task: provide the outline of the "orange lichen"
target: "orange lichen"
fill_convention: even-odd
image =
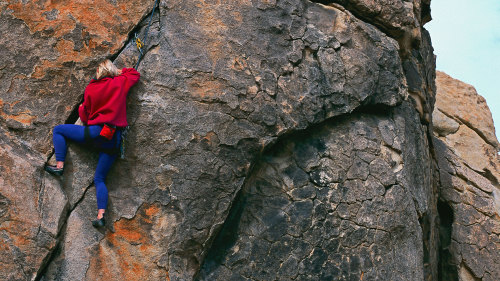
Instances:
[[[5,120],[13,120],[28,126],[32,124],[33,120],[37,118],[38,117],[30,115],[31,111],[27,110],[16,114],[8,114],[3,111],[3,107],[5,103],[1,100],[0,101],[0,117],[4,119]],[[11,107],[15,105],[15,104],[19,102],[17,101],[11,104],[7,104]]]
[[[213,141],[214,137],[218,137],[217,136],[214,132],[210,131],[211,132],[208,132],[206,136],[202,139],[206,140],[206,142],[210,144]]]
[[[233,63],[231,67],[236,70],[242,71],[248,68],[248,66],[247,62],[244,58],[240,57],[236,57],[233,59]]]
[[[145,209],[145,214],[149,217],[151,217],[158,214],[160,210],[159,206],[157,205],[151,205],[149,208]]]
[[[122,221],[118,221],[115,225],[115,233],[108,233],[108,238],[112,241],[116,240],[116,238],[120,238],[124,240],[129,243],[141,243],[145,242],[146,238],[144,237],[144,233],[140,233],[143,231],[137,221],[132,221],[125,223]]]
[[[65,1],[20,1],[8,0],[7,8],[11,9],[13,16],[24,21],[32,33],[41,32],[47,32],[52,37],[57,39],[56,49],[60,55],[56,60],[50,62],[44,61],[35,67],[34,78],[40,78],[47,68],[62,66],[64,62],[81,62],[96,53],[96,47],[103,47],[99,52],[107,51],[113,53],[119,49],[127,38],[129,32],[143,16],[152,4],[145,5],[149,1],[141,0],[120,1],[115,5],[107,1],[100,1],[97,6],[95,1],[87,0],[69,2]],[[70,41],[73,36],[82,43],[81,49],[74,51],[74,42]]]
[[[121,279],[128,280],[142,280],[151,276],[151,271],[159,269],[156,265],[158,258],[158,248],[150,230],[157,221],[158,215],[161,211],[160,203],[142,206],[133,219],[120,219],[114,224],[115,232],[108,232],[103,240],[99,245],[96,257],[92,258],[90,267],[86,277],[93,280],[115,280],[119,275]],[[161,275],[169,275],[165,272]]]
[[[3,115],[1,116],[7,119],[11,119],[18,122],[28,126],[32,124],[34,119],[36,119],[36,116],[29,115],[27,112],[23,112],[15,115],[6,115],[8,116]]]

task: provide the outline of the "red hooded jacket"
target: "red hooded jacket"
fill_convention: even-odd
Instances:
[[[98,80],[92,79],[84,92],[84,102],[79,108],[79,116],[83,123],[89,125],[95,125],[107,123],[120,127],[124,127],[128,125],[126,117],[126,98],[130,88],[138,82],[140,75],[134,68],[123,68],[121,75],[113,77],[105,77]]]

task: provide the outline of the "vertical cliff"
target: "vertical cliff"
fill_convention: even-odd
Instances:
[[[127,110],[130,129],[125,160],[116,162],[107,180],[110,197],[107,228],[96,231],[90,223],[96,212],[95,191],[92,181],[96,155],[76,145],[70,146],[64,177],[58,179],[44,173],[41,168],[51,153],[51,128],[56,124],[76,121],[75,110],[98,62],[108,56],[120,67],[134,65],[138,54],[132,38],[144,34],[154,1],[117,1],[98,3],[82,1],[1,2],[1,23],[2,45],[0,113],[0,238],[2,247],[0,279],[13,280],[336,280],[361,279],[438,280],[444,276],[463,276],[459,258],[447,243],[458,211],[443,194],[445,184],[441,142],[433,137],[431,116],[436,98],[434,57],[430,37],[423,25],[430,20],[430,0],[324,1],[290,0],[236,1],[161,0],[153,17],[146,52],[140,65],[141,81],[129,94]],[[491,183],[493,169],[481,166],[480,176]],[[464,257],[467,270],[479,278],[496,271],[475,272]]]

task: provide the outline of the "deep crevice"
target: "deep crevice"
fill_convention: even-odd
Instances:
[[[64,123],[67,124],[73,124],[77,121],[79,117],[79,113],[78,111],[80,104],[82,104],[84,100],[84,96],[85,95],[81,94],[79,100],[79,102],[74,105],[72,110],[68,117],[66,119]]]
[[[246,206],[248,197],[247,192],[249,183],[254,179],[253,175],[259,170],[263,161],[268,154],[273,154],[276,148],[281,147],[283,142],[287,141],[291,138],[299,138],[308,136],[310,132],[323,125],[332,122],[346,115],[350,115],[350,113],[329,118],[317,124],[314,124],[302,130],[291,130],[281,135],[275,140],[267,145],[261,152],[253,163],[241,188],[236,195],[232,205],[229,210],[228,215],[221,228],[215,236],[212,245],[209,247],[206,255],[201,262],[198,270],[193,279],[196,280],[205,280],[204,272],[210,273],[215,268],[220,265],[236,242],[238,238],[237,230],[241,221],[242,216]]]
[[[136,33],[139,34],[141,29],[145,26],[143,23],[144,20],[151,16],[151,14],[155,8],[156,7],[152,7],[150,11],[146,14],[139,20],[137,25],[129,32],[127,40],[125,42],[121,48],[115,53],[109,56],[108,58],[112,61],[116,60],[118,56],[122,53],[129,43],[134,41],[135,35]],[[160,22],[160,17],[161,17],[160,13],[161,13],[160,9],[160,5],[158,5],[158,22]],[[155,5],[155,3],[152,4]]]
[[[63,241],[62,237],[57,237],[57,241],[55,246],[51,253],[48,255],[42,263],[42,265],[37,273],[36,277],[35,277],[34,281],[38,281],[42,280],[47,272],[48,269],[56,257],[58,257],[61,252],[62,246],[62,241]],[[66,222],[62,228],[61,227],[61,236],[65,236],[62,233],[66,233]]]
[[[328,125],[332,125],[343,119],[354,114],[362,114],[384,116],[391,116],[393,107],[381,104],[367,104],[362,105],[350,112],[328,118],[318,123],[310,125],[304,129],[288,131],[280,135],[272,142],[265,147],[253,163],[241,188],[237,193],[229,210],[228,215],[221,228],[215,235],[213,242],[209,247],[207,253],[200,263],[200,267],[195,275],[193,280],[206,280],[206,276],[202,274],[212,272],[216,267],[221,265],[222,262],[236,242],[239,237],[237,231],[249,197],[248,192],[248,186],[254,179],[255,172],[259,170],[269,155],[274,155],[279,149],[283,148],[285,142],[294,141],[296,142],[311,136],[311,132],[318,132],[320,128]],[[315,146],[322,146],[323,144],[318,142]],[[393,185],[386,188],[390,189]]]
[[[137,25],[129,32],[127,38],[119,50],[113,54],[109,55],[107,58],[114,62],[117,58],[124,50],[129,44],[129,43],[134,41],[135,33],[139,34],[141,30],[146,24],[143,24],[144,20],[150,17],[153,11],[152,7],[151,11],[146,14],[139,20]],[[64,124],[74,124],[78,120],[79,116],[78,110],[79,106],[84,100],[84,96],[85,95],[81,94],[78,100],[80,100],[73,107],[72,111],[66,119]],[[147,49],[144,49],[144,56],[148,51],[157,45],[153,45]],[[158,22],[160,22],[160,8],[158,4]],[[147,43],[149,42],[144,42]]]
[[[69,218],[71,214],[82,201],[85,197],[87,192],[93,184],[93,181],[85,190],[84,192],[77,202],[74,204],[73,208],[69,208],[69,201],[66,206],[67,210],[64,216],[64,222],[55,238],[57,242],[54,248],[51,253],[47,256],[45,261],[43,261],[41,266],[34,280],[35,281],[39,281],[43,278],[54,259],[58,257],[61,250],[61,245],[63,242],[67,227],[67,223]]]
[[[367,11],[367,16],[357,11],[356,7],[353,6],[349,1],[341,0],[308,0],[312,2],[334,7],[337,5],[341,6],[344,10],[349,12],[358,19],[366,23],[373,25],[387,36],[396,40],[399,41],[404,34],[401,30],[391,29],[386,26],[381,22],[374,18],[377,14]]]
[[[429,213],[424,213],[418,220],[422,230],[423,250],[423,255],[424,277],[432,276],[432,264],[431,253],[432,245],[430,245],[432,232],[432,224],[431,219]]]
[[[69,218],[71,214],[82,201],[85,197],[88,190],[93,183],[91,183],[85,190],[82,195],[72,208],[69,207],[69,201],[68,204],[66,215],[65,213],[63,222],[64,221],[63,225],[55,238],[57,242],[52,251],[47,255],[45,259],[42,263],[36,275],[34,280],[38,281],[42,280],[53,260],[59,256],[61,249],[64,236],[66,232],[67,224]],[[133,39],[135,34],[139,32],[144,25],[142,24],[145,19],[150,16],[153,11],[151,8],[151,11],[143,16],[138,22],[138,23],[129,33],[127,39],[123,44],[123,45],[117,52],[113,54],[108,57],[113,62],[123,51]],[[65,124],[74,124],[78,120],[79,116],[78,110],[79,106],[84,100],[84,95],[82,94],[80,95],[79,102],[74,105],[73,108],[68,116],[65,121]],[[49,155],[46,162],[54,155],[54,149]],[[160,16],[160,12],[158,12],[159,18]]]
[[[451,244],[452,236],[452,226],[454,219],[454,213],[452,207],[446,202],[439,200],[437,204],[437,208],[439,216],[439,248],[438,271],[438,280],[454,281],[458,281],[458,274],[457,267],[453,261],[453,256],[451,253],[449,248]]]

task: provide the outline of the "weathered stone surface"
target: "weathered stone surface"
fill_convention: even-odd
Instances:
[[[460,124],[454,120],[455,119],[450,118],[441,112],[439,108],[434,111],[432,116],[433,120],[433,128],[436,133],[440,136],[446,136],[450,134],[453,134],[457,132],[460,126]]]
[[[493,122],[492,116],[485,99],[477,93],[474,87],[461,81],[454,79],[445,73],[438,71],[436,72],[437,94],[436,107],[447,116],[477,132],[478,135],[487,143],[498,149],[499,145],[495,135],[495,128]]]
[[[471,167],[479,172],[491,174],[497,181],[500,180],[500,169],[498,155],[499,145],[495,135],[495,130],[491,114],[484,98],[479,95],[472,86],[455,79],[454,79],[442,72],[437,72],[437,94],[436,109],[433,115],[433,122],[436,129],[435,130],[443,141],[461,158]],[[444,129],[450,126],[450,122],[453,129]]]
[[[51,129],[56,125],[64,122],[82,98],[85,85],[95,73],[95,65],[104,58],[118,52],[128,38],[128,34],[152,7],[153,2],[144,0],[113,1],[26,1],[9,0],[0,2],[0,34],[2,38],[0,45],[0,87],[1,91],[0,104],[0,126],[27,143],[35,150],[46,154],[50,152]]]
[[[160,13],[154,15],[145,56],[140,66],[141,82],[129,93],[128,114],[132,127],[127,142],[127,159],[116,161],[107,181],[111,201],[107,213],[108,227],[99,231],[92,228],[89,221],[95,217],[95,188],[91,185],[96,155],[82,148],[71,146],[65,174],[60,183],[71,211],[58,217],[66,223],[45,256],[60,242],[47,264],[37,262],[39,278],[45,280],[140,280],[194,280],[196,274],[218,274],[231,280],[247,268],[237,260],[230,260],[227,267],[211,265],[214,239],[235,215],[234,206],[241,206],[240,198],[253,194],[257,198],[271,192],[272,201],[247,206],[257,209],[259,221],[244,220],[234,241],[241,241],[240,252],[266,267],[259,271],[244,273],[259,281],[279,272],[284,281],[296,276],[306,279],[319,278],[323,268],[330,268],[328,274],[356,278],[400,278],[406,280],[437,279],[436,194],[431,176],[431,166],[426,124],[434,102],[434,59],[429,35],[421,28],[424,2],[379,1],[384,6],[374,21],[368,1],[356,1],[354,6],[329,6],[302,0],[272,1],[189,1],[160,0]],[[14,58],[12,63],[2,69],[6,93],[1,96],[0,127],[6,131],[2,135],[8,145],[21,139],[41,156],[50,152],[50,130],[55,124],[76,118],[68,115],[78,103],[83,89],[93,73],[96,62],[112,53],[118,66],[132,66],[138,55],[132,41],[123,46],[132,28],[144,35],[147,19],[139,23],[154,1],[109,1],[101,4],[112,20],[89,21],[81,9],[90,3],[15,2],[2,2],[1,35],[25,39],[16,42],[16,48],[2,50],[2,57]],[[398,32],[408,35],[417,27],[420,44],[402,45]],[[13,201],[4,193],[0,199],[0,215]],[[19,8],[35,7],[41,12],[31,17]],[[276,154],[264,153],[265,161],[257,162],[263,151],[273,146]],[[304,136],[304,143],[296,140],[297,130],[316,137]],[[15,58],[21,54],[26,57],[25,64]],[[22,270],[13,268],[12,274],[22,274]],[[46,45],[54,47],[46,52],[41,51]],[[127,14],[122,14],[120,7],[127,7]],[[386,9],[391,2],[397,9]],[[31,251],[20,251],[31,258]],[[262,176],[264,184],[256,184]],[[297,149],[297,155],[287,155]]]
[[[498,157],[498,143],[489,110],[484,99],[476,93],[473,87],[438,71],[436,109],[433,115],[434,129],[436,136],[433,141],[438,165],[440,199],[439,212],[441,222],[440,245],[440,268],[442,280],[496,280],[500,274],[499,261],[500,240],[497,238],[500,231],[500,201],[498,168],[500,164]]]
[[[0,273],[0,280],[33,280],[44,266],[57,243],[57,237],[65,219],[67,207],[67,201],[65,195],[60,187],[60,183],[50,176],[43,173],[43,159],[24,145],[12,142],[5,138],[6,133],[0,130],[0,186],[0,262],[2,269]]]
[[[452,151],[454,150],[435,137],[434,144],[439,166],[440,182],[440,197],[442,208],[440,215],[442,222],[441,254],[443,257],[441,261],[442,272],[446,272],[448,277],[457,277],[457,271],[461,280],[496,280],[500,273],[498,265],[500,261],[500,241],[498,237],[500,230],[500,210],[498,186],[498,182],[493,182],[469,168],[467,163]]]
[[[425,126],[421,126],[415,111],[407,104],[400,109],[387,112],[388,116],[365,114],[354,114],[325,122],[310,131],[301,132],[276,145],[263,155],[261,162],[247,182],[235,207],[238,211],[219,235],[205,261],[199,279],[204,280],[322,280],[424,280],[422,235],[418,211],[428,211],[430,198],[416,197],[412,194],[430,194],[431,170],[425,135]],[[383,136],[388,132],[393,136],[386,143]],[[399,146],[416,148],[399,151]]]
[[[155,23],[150,30],[155,45],[144,59],[140,70],[145,78],[131,95],[130,117],[134,124],[131,133],[135,138],[129,152],[133,155],[141,155],[124,178],[129,179],[116,191],[112,190],[113,210],[121,216],[134,216],[124,211],[131,206],[138,208],[144,201],[159,200],[165,205],[174,206],[182,215],[177,225],[172,225],[175,234],[167,247],[170,278],[177,280],[191,279],[198,269],[215,235],[223,224],[236,193],[241,187],[256,155],[267,144],[286,132],[304,128],[333,116],[350,112],[361,105],[374,104],[396,105],[407,96],[395,41],[349,14],[334,8],[300,1],[290,2],[231,5],[227,4],[212,4],[194,5],[188,1],[166,3],[169,9],[162,9],[162,29]],[[132,51],[127,47],[117,61],[129,61],[128,55]],[[156,127],[150,134],[142,134],[140,129]],[[151,171],[148,175],[140,174],[145,169]],[[196,25],[192,17],[201,18]]]
[[[93,255],[92,250],[95,249],[99,241],[103,238],[103,234],[95,230],[90,223],[90,219],[96,217],[93,215],[94,207],[89,204],[80,204],[73,210],[68,218],[66,228],[60,245],[56,252],[56,256],[48,266],[43,276],[43,280],[85,280],[86,273],[89,269],[90,260]],[[95,205],[95,197],[93,201]],[[91,195],[89,191],[89,196]]]
[[[433,48],[431,42],[430,34],[424,29],[422,29],[422,40],[419,48],[412,49],[409,55],[403,56],[403,66],[407,82],[409,95],[413,98],[416,107],[424,123],[430,123],[432,118],[432,114],[434,111],[434,105],[436,97],[436,87],[435,82],[436,72],[435,57],[433,53]]]
[[[409,53],[414,46],[418,46],[421,42],[422,38],[422,26],[431,19],[430,14],[430,0],[374,0],[355,0],[351,1],[341,0],[321,0],[316,2],[333,2],[338,3],[350,10],[357,16],[364,20],[373,24],[392,37],[398,40],[403,52]]]

